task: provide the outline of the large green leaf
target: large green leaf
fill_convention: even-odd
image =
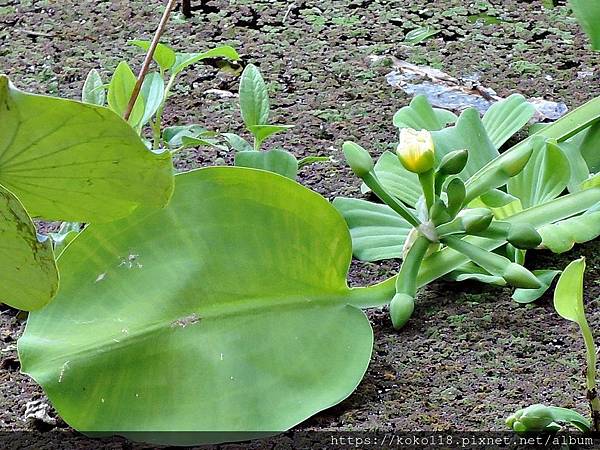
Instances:
[[[450,123],[454,123],[457,119],[456,115],[449,111],[443,109],[433,108],[427,100],[426,95],[418,95],[412,99],[409,105],[402,108],[394,114],[393,121],[394,125],[399,128],[404,128],[409,127],[417,130],[424,129],[431,131],[440,130]]]
[[[31,310],[40,308],[49,302],[54,296],[58,287],[58,274],[50,240],[43,242],[38,241],[34,225],[23,206],[15,196],[0,185],[0,259],[2,266],[0,273],[0,301],[18,309]]]
[[[58,296],[41,312],[31,314],[19,346],[22,369],[40,383],[61,416],[77,430],[117,432],[124,435],[137,431],[281,431],[289,428],[317,412],[341,401],[355,389],[368,365],[372,347],[372,330],[363,311],[347,304],[352,294],[345,281],[351,257],[350,237],[342,217],[324,198],[292,181],[268,172],[236,167],[211,167],[176,176],[176,191],[167,209],[143,209],[118,222],[88,226],[68,247],[59,260],[62,282]],[[196,443],[217,438],[202,434],[188,436],[151,434],[143,438],[164,443]],[[245,439],[242,433],[219,439]]]
[[[455,125],[432,133],[435,146],[436,158],[440,159],[449,152],[456,150],[467,149],[469,153],[468,161],[465,168],[461,173],[461,177],[465,180],[500,154],[488,136],[477,110],[473,108],[467,108],[459,117]]]
[[[412,226],[388,206],[358,199],[339,197],[334,199],[333,204],[344,217],[351,232],[353,253],[356,258],[363,261],[375,261],[402,257],[404,243]]]
[[[508,192],[520,199],[523,208],[527,208],[544,203],[555,198],[564,191],[570,180],[570,163],[566,156],[557,145],[549,143],[547,144],[540,140],[535,143],[532,155],[522,171],[508,181]]]
[[[0,77],[0,183],[16,195],[33,217],[88,222],[109,221],[127,215],[140,204],[163,206],[167,203],[173,189],[172,164],[169,152],[158,155],[148,151],[134,131],[122,119],[106,108],[67,100],[23,93],[10,86],[7,77]]]
[[[535,111],[535,107],[526,101],[525,97],[519,94],[513,94],[505,99],[493,104],[483,116],[482,122],[492,143],[498,149],[513,135],[524,126],[525,126],[532,117]]]
[[[374,170],[381,183],[388,192],[414,208],[422,193],[422,189],[417,175],[407,170],[400,162],[397,156],[393,153],[386,151],[381,156],[375,165]],[[366,193],[370,189],[363,184],[362,191]]]

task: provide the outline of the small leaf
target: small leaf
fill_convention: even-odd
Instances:
[[[85,80],[82,92],[82,102],[100,106],[104,106],[106,99],[106,95],[105,88],[100,75],[96,69],[91,69]]]
[[[554,295],[554,306],[558,314],[562,317],[570,321],[576,322],[580,325],[586,322],[583,301],[583,280],[585,269],[585,258],[582,257],[572,262],[565,268],[558,281]]]
[[[21,203],[11,192],[0,186],[0,261],[2,261],[2,270],[0,270],[0,301],[5,303],[15,308],[29,311],[41,308],[53,298],[58,288],[58,274],[50,240],[43,242],[38,241],[34,224]]]
[[[111,109],[120,116],[123,116],[126,110],[132,94],[137,78],[127,63],[123,61],[117,67],[111,79],[108,90],[108,104]],[[138,125],[144,114],[144,106],[142,97],[138,96],[128,121],[134,129]]]
[[[442,30],[436,30],[429,26],[424,26],[412,30],[406,34],[404,42],[412,44],[417,44],[439,33]]]
[[[255,125],[253,126],[249,126],[248,129],[253,135],[257,142],[257,150],[259,149],[263,141],[268,137],[276,133],[284,131],[293,128],[293,125]]]
[[[244,70],[240,78],[239,96],[241,112],[243,120],[247,128],[257,125],[267,125],[269,116],[269,99],[266,85],[257,67],[250,63]]]
[[[200,126],[201,125],[191,124],[193,125],[177,126],[168,127],[163,130],[163,140],[167,143],[170,148],[176,148],[182,146],[182,139],[184,136],[195,137],[199,137],[205,135],[205,133],[210,133],[206,129]]]
[[[189,148],[203,146],[213,147],[222,150],[228,150],[225,146],[219,144],[219,140],[209,137],[201,138],[197,137],[185,136],[181,136],[182,148]]]
[[[244,151],[254,151],[253,146],[244,139],[238,135],[233,133],[223,133],[223,135],[226,139],[228,143],[234,150],[239,152]]]
[[[298,161],[298,165],[299,169],[307,165],[320,162],[330,162],[331,158],[327,156],[308,156],[303,158]]]
[[[533,302],[540,298],[550,287],[554,279],[561,271],[556,270],[533,270],[532,272],[538,279],[542,285],[539,289],[524,289],[520,288],[516,289],[511,298],[517,302],[517,303],[526,304]]]
[[[175,63],[176,59],[176,55],[174,51],[168,46],[159,42],[153,55],[154,60],[159,66],[163,71],[169,70]],[[142,49],[147,52],[151,45],[151,41],[143,40],[134,40],[129,43]]]
[[[254,168],[265,170],[279,174],[291,179],[295,181],[298,170],[298,163],[294,155],[286,151],[280,150],[273,150],[264,152],[252,151],[242,151],[235,154],[235,166]]]
[[[525,97],[519,94],[513,94],[506,98],[495,103],[487,110],[482,119],[483,124],[491,141],[498,150],[507,140],[528,123],[535,113],[535,107],[526,101]]]
[[[375,261],[402,257],[403,246],[412,226],[387,205],[351,198],[338,197],[334,199],[333,204],[346,220],[352,239],[352,247],[354,256],[361,261]]]
[[[440,130],[450,123],[454,123],[457,119],[457,116],[448,110],[433,108],[427,100],[426,95],[417,95],[411,100],[410,105],[402,108],[394,114],[393,121],[395,127],[402,128],[412,128],[418,130],[423,129],[431,131]]]
[[[179,73],[191,65],[204,59],[215,58],[225,58],[234,61],[238,61],[240,58],[235,49],[229,46],[225,45],[207,51],[202,53],[176,53],[176,60],[171,70],[174,75]]]
[[[162,77],[159,73],[154,72],[147,74],[142,85],[140,94],[144,100],[144,113],[139,125],[142,126],[150,121],[163,102],[164,96],[164,81]]]

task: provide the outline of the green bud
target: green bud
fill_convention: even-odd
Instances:
[[[554,418],[551,409],[541,404],[536,404],[520,410],[506,419],[506,425],[515,431],[522,432],[528,432],[543,431],[546,427],[554,422]]]
[[[412,315],[414,310],[414,298],[407,294],[401,293],[397,293],[393,298],[390,304],[390,314],[394,328],[399,329],[403,327],[408,321]]]
[[[374,162],[369,152],[360,146],[352,142],[347,141],[343,145],[343,151],[347,162],[352,170],[358,177],[362,178],[374,169]]]
[[[493,214],[492,211],[486,208],[473,208],[463,210],[459,215],[462,226],[466,233],[475,233],[483,231],[488,228],[493,218]]]
[[[502,276],[508,284],[518,288],[533,289],[539,289],[542,285],[536,276],[527,269],[519,264],[512,262],[506,268]]]
[[[519,249],[530,249],[535,248],[540,245],[542,241],[542,237],[532,225],[524,223],[517,223],[510,226],[507,237],[507,241],[515,247]]]
[[[468,158],[468,151],[465,149],[450,152],[443,157],[440,163],[438,170],[439,173],[445,175],[454,175],[459,173],[463,170],[466,165]]]
[[[503,158],[501,164],[501,169],[508,177],[512,177],[520,173],[523,169],[529,160],[533,151],[533,147],[529,146],[523,150],[516,151],[507,153]]]
[[[446,187],[446,191],[448,199],[448,211],[451,217],[456,216],[462,207],[466,194],[466,190],[465,186],[463,182],[460,178],[456,177],[451,180]]]

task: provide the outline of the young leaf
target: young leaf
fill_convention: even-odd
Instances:
[[[440,130],[450,123],[454,123],[457,119],[457,116],[448,110],[434,108],[428,103],[426,95],[417,95],[411,100],[410,105],[402,108],[394,114],[393,121],[394,125],[399,128],[412,128],[416,130],[424,129],[431,131]]]
[[[303,158],[298,161],[298,166],[300,170],[304,166],[319,162],[327,162],[331,161],[331,158],[327,156],[308,156]]]
[[[241,112],[243,120],[247,128],[257,125],[267,125],[269,116],[269,101],[267,87],[257,67],[249,63],[244,70],[241,76],[239,90],[239,96]]]
[[[182,146],[182,139],[184,136],[197,137],[201,137],[210,132],[204,128],[199,125],[191,124],[193,125],[176,126],[168,127],[163,130],[163,140],[167,143],[170,148],[176,148]]]
[[[557,145],[541,141],[537,141],[534,147],[532,155],[522,171],[508,181],[508,192],[520,199],[523,208],[527,208],[544,203],[555,198],[564,191],[570,179],[570,168],[568,159]]]
[[[141,127],[150,121],[162,103],[164,95],[164,81],[160,74],[155,72],[147,74],[142,85],[140,94],[144,101],[144,113],[139,123]]]
[[[12,193],[0,186],[0,237],[0,261],[2,261],[2,270],[0,270],[0,301],[5,303],[14,308],[30,311],[44,306],[53,298],[58,288],[59,279],[50,240],[43,242],[38,241],[34,224],[21,203]]]
[[[512,94],[507,98],[495,103],[487,110],[482,119],[482,122],[491,141],[498,150],[507,140],[524,126],[532,118],[535,111],[535,107],[526,101],[525,97],[519,94]]]
[[[64,252],[60,260],[62,287],[57,297],[42,312],[29,315],[27,328],[18,344],[22,370],[40,382],[60,416],[70,425],[87,433],[107,431],[135,439],[149,439],[154,443],[190,445],[211,441],[246,440],[251,432],[279,432],[345,399],[359,384],[371,359],[373,336],[368,319],[361,310],[348,304],[353,291],[347,287],[346,278],[351,258],[351,242],[344,221],[326,199],[288,179],[263,171],[230,167],[212,167],[176,175],[176,192],[165,210],[144,209],[123,220],[107,224],[90,224]]]
[[[0,77],[0,183],[16,195],[33,217],[78,222],[106,222],[125,216],[139,205],[163,206],[168,202],[173,188],[172,164],[169,152],[158,155],[148,151],[132,128],[107,108],[73,101],[24,93],[10,86],[7,77]]]
[[[265,139],[273,134],[293,128],[293,125],[254,125],[247,128],[251,132],[255,138],[257,143],[256,145],[258,150]]]
[[[91,69],[85,80],[82,92],[82,102],[100,106],[104,106],[106,99],[106,94],[103,82],[99,73],[96,69]]]
[[[121,117],[127,109],[136,81],[136,76],[126,62],[122,61],[117,67],[111,79],[108,89],[108,104],[111,109]],[[144,114],[144,97],[138,96],[128,122],[135,128],[140,122]]]
[[[176,75],[191,65],[204,59],[213,58],[225,58],[234,61],[238,61],[240,58],[235,49],[229,46],[223,45],[202,53],[176,53],[176,60],[171,69],[172,74]]]
[[[587,323],[584,310],[583,299],[583,280],[585,269],[585,258],[579,258],[568,265],[561,275],[556,286],[554,296],[554,306],[558,314],[567,320],[575,322],[581,326]]]
[[[170,69],[175,63],[176,59],[176,55],[174,51],[168,46],[159,42],[153,55],[154,61],[158,64],[162,71],[166,71]],[[136,46],[147,52],[151,45],[151,41],[145,40],[134,40],[129,43]]]
[[[228,143],[234,150],[239,152],[244,151],[254,151],[253,146],[244,139],[238,135],[233,133],[223,133],[222,135],[225,137]]]
[[[235,166],[261,169],[279,174],[291,179],[295,181],[298,170],[298,163],[294,155],[286,151],[280,150],[272,150],[264,152],[250,151],[240,151],[235,154]]]
[[[361,261],[374,261],[397,258],[401,258],[404,244],[409,232],[413,227],[387,205],[365,201],[360,199],[338,197],[334,199],[333,204],[346,220],[352,239],[352,247],[354,256]]]

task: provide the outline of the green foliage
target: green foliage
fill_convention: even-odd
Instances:
[[[173,187],[171,156],[167,153],[154,154],[145,148],[133,130],[121,119],[108,109],[96,105],[24,93],[12,87],[6,77],[0,77],[0,179],[5,221],[0,224],[6,234],[2,239],[3,263],[1,300],[14,307],[28,310],[39,308],[49,302],[57,288],[58,280],[49,241],[37,243],[29,215],[46,219],[85,222],[106,222],[126,216],[140,205],[162,207],[169,201]],[[97,85],[98,78],[92,74],[89,86]],[[89,88],[86,95],[92,95],[93,88]]]
[[[258,125],[264,125],[268,124],[270,109],[267,87],[257,67],[250,63],[244,70],[240,79],[239,96],[241,114],[245,125],[249,128]]]
[[[497,149],[531,118],[532,108],[520,95],[514,95],[495,105],[482,119],[474,108],[465,110],[452,126],[439,129],[452,118],[434,109],[419,96],[395,115],[395,123],[403,126],[408,123],[432,127],[436,164],[432,173],[412,174],[391,152],[385,152],[373,167],[366,165],[357,173],[364,181],[367,190],[371,190],[389,207],[345,199],[335,199],[334,204],[346,219],[352,234],[354,254],[357,258],[369,261],[390,258],[405,258],[418,236],[425,236],[432,245],[428,253],[421,258],[419,272],[411,271],[418,287],[442,276],[457,280],[472,279],[500,285],[509,284],[518,288],[514,297],[519,303],[528,303],[542,296],[556,275],[556,271],[543,270],[531,272],[523,267],[526,250],[542,246],[557,252],[598,236],[596,204],[600,204],[600,177],[592,176],[570,194],[561,196],[572,181],[570,168],[575,157],[566,155],[561,145],[568,144],[570,152],[579,152],[579,159],[587,165],[576,142],[595,141],[594,124],[599,118],[598,99],[593,100],[552,124],[538,129],[533,135],[501,154]],[[405,294],[402,281],[396,283],[396,294]],[[353,170],[357,160],[347,153],[347,158]],[[393,318],[394,323],[405,322]]]
[[[363,291],[346,287],[346,278],[351,256],[351,243],[344,221],[326,199],[288,179],[267,172],[244,168],[214,167],[176,175],[176,190],[170,205],[164,210],[142,209],[115,223],[89,225],[60,256],[62,287],[56,299],[42,311],[30,314],[27,328],[18,345],[23,370],[40,383],[61,416],[70,425],[87,433],[108,431],[165,444],[197,444],[207,440],[243,439],[253,435],[196,433],[187,434],[151,433],[165,431],[203,431],[276,432],[285,430],[317,412],[340,402],[356,388],[368,365],[372,349],[372,330],[364,313],[351,305]]]
[[[440,32],[440,30],[436,30],[429,26],[424,26],[412,30],[406,34],[404,42],[414,45],[420,43],[433,36]]]
[[[35,227],[23,206],[15,196],[0,185],[0,237],[0,258],[3,262],[3,267],[0,273],[0,298],[17,308],[27,310],[37,309],[43,306],[53,298],[58,288],[58,274],[50,241],[41,242],[37,239]]]

